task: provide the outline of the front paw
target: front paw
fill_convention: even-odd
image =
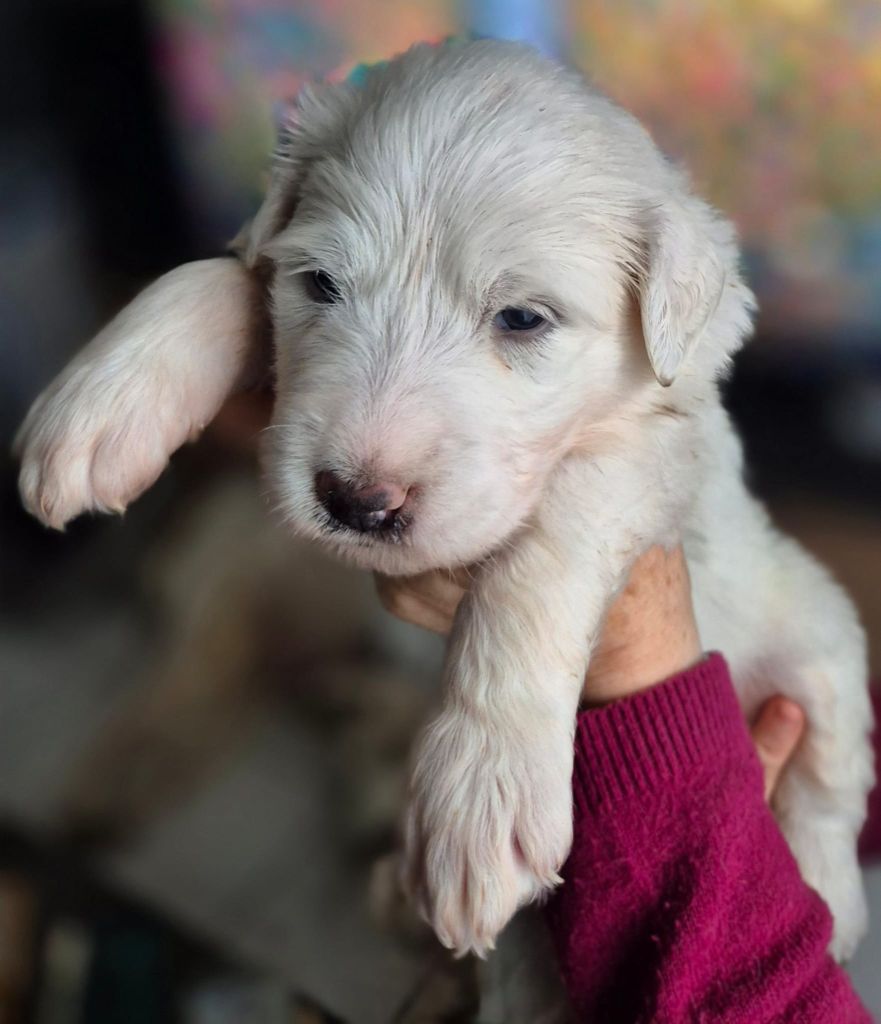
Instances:
[[[13,449],[21,458],[20,489],[25,507],[47,525],[58,529],[86,510],[120,512],[155,481],[176,449],[199,434],[230,392],[259,378],[264,359],[260,284],[236,259],[221,258],[184,264],[153,283],[117,315],[36,400],[19,432]]]
[[[417,756],[406,820],[404,884],[443,943],[460,955],[472,951],[482,956],[494,947],[496,937],[520,906],[532,901],[560,882],[559,871],[570,849],[572,833],[571,790],[572,748],[571,726],[527,708],[507,709],[504,721],[460,709],[444,711],[427,731]]]
[[[170,453],[186,440],[189,424],[172,408],[164,408],[152,401],[151,377],[136,366],[112,372],[113,367],[101,363],[80,365],[54,383],[35,403],[16,438],[15,449],[21,458],[20,491],[25,507],[46,525],[58,529],[85,511],[119,512],[155,481],[166,465]]]

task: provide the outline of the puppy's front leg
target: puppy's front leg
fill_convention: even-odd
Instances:
[[[47,525],[58,529],[85,510],[120,512],[155,480],[176,448],[202,431],[231,392],[255,382],[268,363],[262,335],[262,297],[257,279],[236,259],[226,257],[184,264],[157,280],[116,316],[34,402],[16,438],[15,448],[22,462],[19,484],[25,507]]]
[[[571,845],[571,781],[574,723],[586,666],[604,615],[637,556],[652,542],[674,540],[663,533],[657,476],[642,466],[571,458],[556,470],[534,523],[509,548],[497,554],[483,570],[460,607],[448,652],[444,709],[423,738],[416,760],[406,826],[406,882],[443,943],[461,953],[471,950],[483,954],[518,907],[559,882],[558,872]]]

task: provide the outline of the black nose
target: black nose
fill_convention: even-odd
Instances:
[[[395,484],[382,482],[364,486],[356,486],[344,480],[328,469],[315,474],[315,494],[335,522],[364,533],[390,529],[397,524],[400,511],[407,497],[407,488]]]

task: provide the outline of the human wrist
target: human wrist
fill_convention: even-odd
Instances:
[[[634,566],[627,584],[612,606],[607,616],[598,645],[593,653],[582,693],[582,702],[590,706],[602,705],[647,689],[696,665],[703,655],[692,604],[688,570],[681,548],[671,550],[655,547],[644,553]]]
[[[693,772],[718,760],[720,750],[735,760],[742,760],[745,770],[751,773],[759,768],[725,659],[718,653],[710,653],[689,669],[659,681],[639,692],[623,695],[601,706],[584,707],[576,721],[574,789],[579,807],[596,812],[611,799],[622,799],[672,784],[674,778],[688,779]]]

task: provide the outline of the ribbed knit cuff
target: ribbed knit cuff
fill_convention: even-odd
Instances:
[[[587,814],[603,805],[654,790],[684,773],[694,773],[702,765],[734,752],[741,757],[743,744],[753,750],[724,657],[713,652],[696,666],[646,690],[606,706],[581,712],[576,724],[573,793],[578,812]]]

